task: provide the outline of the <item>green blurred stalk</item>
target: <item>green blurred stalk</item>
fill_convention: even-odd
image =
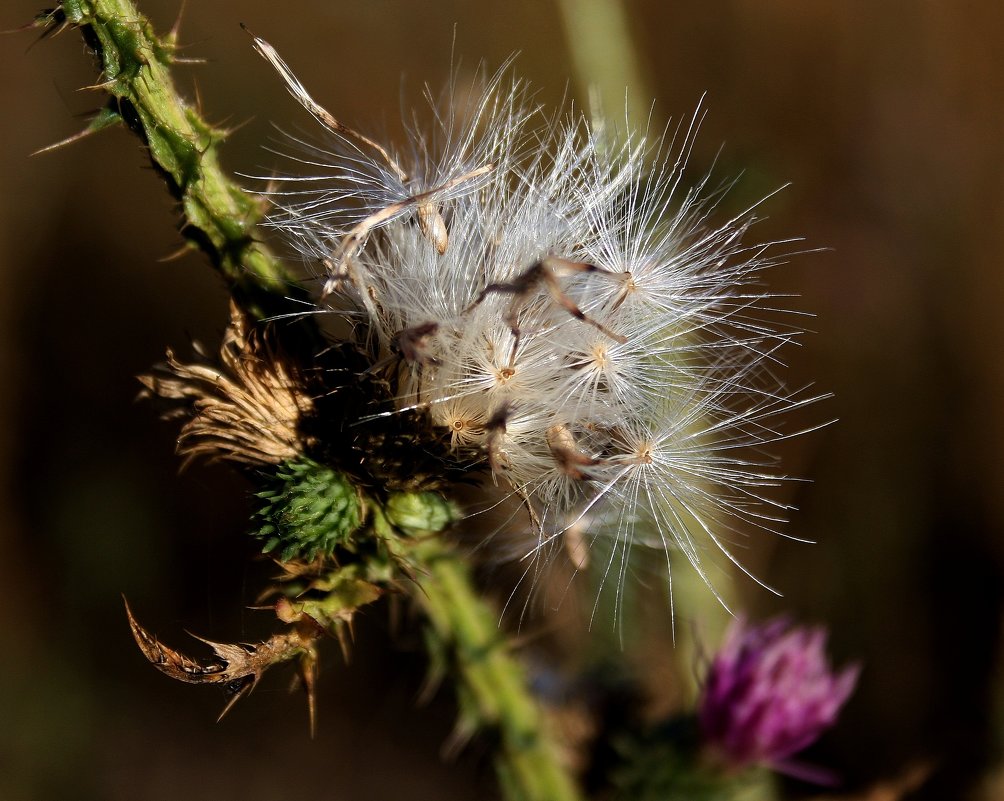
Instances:
[[[557,0],[566,38],[566,43],[575,66],[575,73],[581,97],[589,98],[595,118],[620,119],[622,105],[627,97],[626,121],[632,131],[647,131],[650,105],[654,96],[637,55],[638,50],[631,33],[628,13],[622,0]],[[618,114],[611,114],[611,109],[616,109]]]
[[[618,130],[623,119],[631,132],[643,134],[650,130],[656,135],[661,129],[661,123],[650,124],[651,104],[655,96],[638,55],[639,49],[631,32],[631,20],[624,0],[557,0],[569,51],[574,63],[576,78],[582,96],[590,99],[594,121],[607,146],[613,151],[624,144],[624,130]],[[709,643],[718,643],[731,616],[696,572],[685,567],[673,572],[673,597],[677,608],[690,610],[689,617],[696,625],[675,626],[674,641],[677,654],[675,675],[685,698],[695,698],[699,691],[694,671],[678,666],[699,664]],[[610,130],[606,120],[613,120],[618,126]],[[625,110],[619,104],[628,101]]]

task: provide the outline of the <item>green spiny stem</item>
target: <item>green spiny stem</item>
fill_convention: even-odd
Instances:
[[[358,498],[344,475],[305,458],[276,467],[279,488],[257,494],[264,504],[255,516],[266,525],[257,535],[268,540],[265,548],[311,558],[318,554],[332,555],[338,547],[346,558],[359,558],[360,564],[345,564],[332,573],[329,581],[313,581],[308,587],[319,596],[306,599],[298,586],[284,618],[289,623],[304,613],[337,636],[344,622],[349,621],[357,608],[376,599],[379,584],[413,587],[413,596],[428,617],[427,642],[432,668],[442,674],[450,665],[460,700],[460,730],[467,734],[481,729],[498,733],[500,744],[497,767],[503,789],[510,801],[574,801],[580,797],[567,770],[561,764],[557,744],[551,739],[541,708],[529,689],[522,667],[510,652],[508,640],[498,625],[498,616],[475,588],[467,561],[441,534],[460,514],[450,502],[433,492],[393,493],[383,501],[358,496],[367,513],[341,501]]]
[[[558,747],[551,737],[540,707],[530,692],[523,669],[510,652],[509,642],[499,627],[497,614],[475,589],[466,560],[437,535],[399,537],[392,534],[386,539],[397,559],[408,567],[416,583],[415,599],[426,613],[433,640],[451,652],[456,669],[459,695],[468,701],[468,708],[462,710],[472,727],[498,731],[502,748],[497,758],[497,767],[504,792],[511,801],[575,801],[580,795],[566,768],[561,764]],[[383,526],[378,513],[376,526],[378,533]]]
[[[102,65],[103,87],[113,98],[119,114],[143,137],[155,166],[162,172],[183,209],[182,232],[189,242],[204,250],[231,286],[231,291],[249,308],[264,314],[263,306],[270,311],[278,300],[296,291],[288,274],[267,247],[255,238],[255,227],[262,213],[262,203],[230,179],[220,166],[218,149],[226,134],[208,123],[177,91],[170,73],[175,46],[172,37],[160,38],[130,0],[62,0],[61,9],[67,22],[83,27],[88,42],[96,49]]]

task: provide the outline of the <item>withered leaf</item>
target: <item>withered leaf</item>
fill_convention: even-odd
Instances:
[[[138,646],[148,661],[171,678],[188,683],[222,685],[228,701],[218,719],[222,719],[238,700],[251,692],[265,671],[274,665],[299,658],[300,677],[308,697],[312,735],[314,730],[316,713],[315,690],[317,667],[317,654],[316,641],[323,633],[316,625],[299,625],[285,632],[279,633],[260,643],[222,643],[191,635],[209,646],[213,652],[213,659],[198,661],[159,642],[157,638],[139,624],[132,613],[127,600],[123,597],[131,631]]]

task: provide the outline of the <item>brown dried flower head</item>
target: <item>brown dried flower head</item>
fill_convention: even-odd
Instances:
[[[273,465],[297,457],[304,449],[298,429],[300,418],[312,409],[313,403],[302,378],[291,360],[285,358],[268,335],[268,328],[256,328],[243,310],[231,302],[230,322],[223,338],[218,361],[211,358],[196,344],[197,362],[184,363],[169,348],[166,362],[139,378],[145,388],[141,393],[142,398],[159,398],[168,402],[165,419],[185,418],[178,441],[178,451],[187,462],[196,457],[205,457],[211,461],[221,460],[250,466]]]

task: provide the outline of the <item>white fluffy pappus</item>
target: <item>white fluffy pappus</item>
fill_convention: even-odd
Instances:
[[[580,570],[589,560],[578,546],[604,541],[610,557],[597,567],[600,591],[613,579],[619,605],[633,551],[644,551],[663,574],[671,596],[673,568],[681,554],[721,600],[712,574],[717,563],[744,568],[736,554],[751,527],[777,533],[788,508],[774,497],[786,479],[763,449],[798,433],[783,428],[785,414],[817,399],[805,390],[790,391],[776,374],[779,349],[799,336],[798,326],[777,323],[784,311],[761,283],[763,270],[779,263],[778,242],[746,243],[756,207],[721,223],[713,220],[716,205],[729,187],[710,188],[706,177],[685,188],[685,167],[701,118],[701,109],[671,137],[628,132],[619,145],[602,136],[603,127],[573,115],[551,118],[535,106],[525,85],[501,70],[462,93],[454,80],[444,100],[431,102],[430,127],[409,119],[406,146],[394,152],[339,122],[315,102],[270,45],[256,37],[256,48],[278,69],[294,97],[329,131],[330,143],[296,159],[309,174],[290,177],[267,194],[275,209],[268,219],[308,261],[325,265],[327,302],[356,315],[381,363],[399,365],[400,408],[425,408],[461,458],[521,500],[526,539],[516,556],[525,560],[528,580],[568,542],[567,552]]]

